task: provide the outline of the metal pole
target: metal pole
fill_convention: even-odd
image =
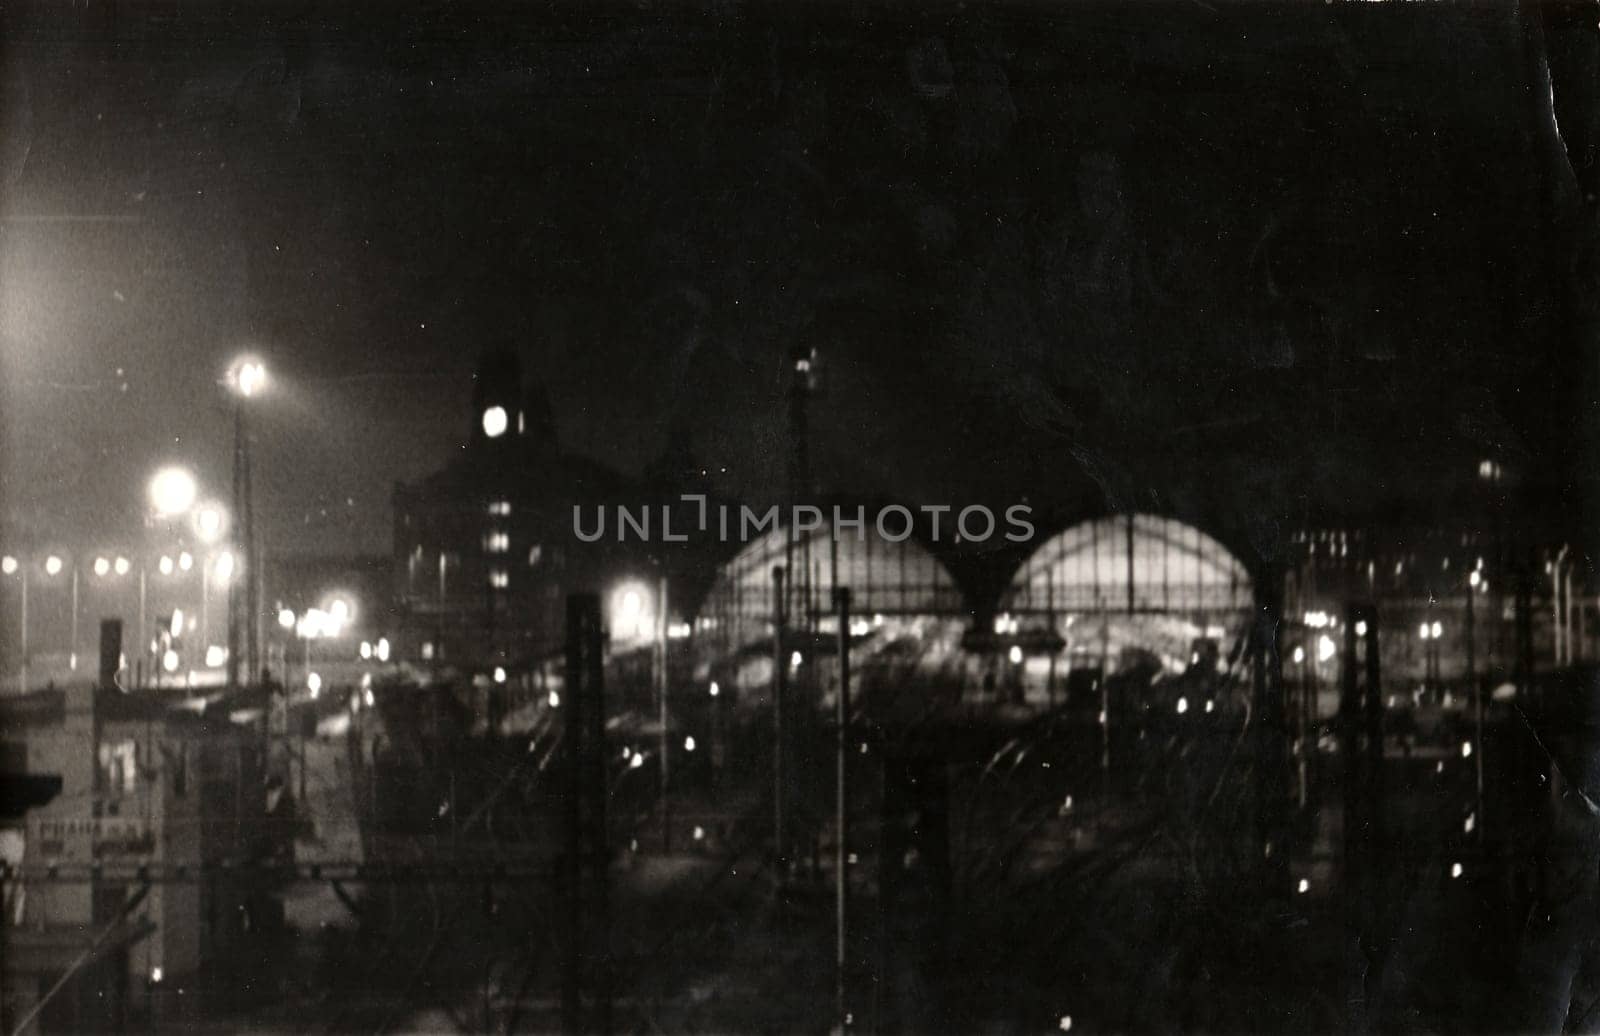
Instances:
[[[142,689],[145,664],[149,654],[145,639],[148,635],[146,607],[146,563],[141,559],[139,571],[139,584],[138,625],[134,641],[139,661],[135,682],[137,688]]]
[[[836,976],[836,1022],[842,1032],[847,1026],[847,972],[848,900],[848,751],[851,714],[850,703],[850,589],[835,587],[833,593],[838,619],[839,684],[836,699],[836,927],[835,952]]]
[[[660,793],[663,855],[671,852],[671,827],[669,750],[670,746],[667,659],[667,636],[668,580],[664,574],[659,581],[656,651],[657,657],[656,678],[660,732],[659,747]]]
[[[20,684],[19,692],[26,693],[28,689],[28,655],[29,651],[28,632],[28,576],[25,562],[21,572],[20,645],[21,657],[19,673]]]
[[[70,645],[69,650],[69,668],[76,672],[79,641],[79,566],[76,558],[74,558],[70,581],[71,591]]]
[[[1469,580],[1466,605],[1466,633],[1465,644],[1468,687],[1473,697],[1475,722],[1474,744],[1475,768],[1475,794],[1474,821],[1477,838],[1480,842],[1484,836],[1484,766],[1483,755],[1484,709],[1483,690],[1476,673],[1475,638],[1475,597],[1477,590]]]
[[[231,526],[233,550],[237,566],[240,570],[230,582],[228,591],[227,682],[230,687],[237,687],[239,683],[241,644],[239,623],[243,606],[239,575],[248,577],[250,563],[244,546],[246,518],[244,512],[243,476],[241,456],[243,439],[243,400],[236,395],[234,413],[234,439],[232,465],[232,489],[234,520]],[[143,615],[144,570],[141,566],[141,628],[144,624]],[[149,631],[141,629],[141,636],[147,635]]]
[[[774,746],[773,755],[774,795],[774,854],[780,882],[784,875],[784,744],[784,727],[783,718],[787,660],[784,655],[784,635],[786,603],[784,589],[786,569],[781,564],[772,569],[774,601],[773,648],[774,653],[773,696]]]

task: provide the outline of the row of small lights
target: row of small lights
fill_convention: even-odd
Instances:
[[[96,556],[90,568],[96,577],[126,576],[132,569],[132,562],[125,556],[110,557]],[[158,571],[166,577],[179,572],[188,572],[194,567],[195,557],[185,550],[176,555],[161,555],[157,564]],[[225,583],[231,578],[234,565],[233,553],[225,551],[216,555],[212,569],[213,578]],[[43,559],[42,568],[47,576],[57,576],[66,568],[66,561],[59,555],[52,554]],[[0,573],[9,576],[15,575],[24,567],[24,562],[14,555],[0,556]]]

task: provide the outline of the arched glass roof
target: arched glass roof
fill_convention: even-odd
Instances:
[[[1080,523],[1054,536],[1041,545],[1015,575],[1002,606],[1005,611],[1028,613],[1098,612],[1208,614],[1249,610],[1254,604],[1252,581],[1246,569],[1221,543],[1197,529],[1174,519],[1145,514],[1110,516]]]
[[[722,567],[698,614],[696,626],[729,647],[737,647],[768,635],[774,612],[773,569],[781,565],[786,567],[788,611],[794,626],[832,612],[832,587],[848,587],[852,594],[851,610],[858,615],[951,615],[966,612],[962,594],[943,564],[912,538],[896,542],[882,538],[870,522],[859,537],[847,534],[833,541],[826,527],[788,546],[788,530],[778,529],[749,544]]]

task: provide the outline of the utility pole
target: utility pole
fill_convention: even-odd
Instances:
[[[567,931],[561,1002],[562,1032],[569,1034],[592,1032],[607,1033],[611,1030],[609,912],[607,881],[609,854],[606,811],[607,785],[604,740],[603,653],[599,595],[594,594],[573,594],[567,599],[566,694],[564,705],[564,737],[567,849],[564,859]],[[591,998],[591,1012],[586,1016],[583,1002],[586,986]],[[596,962],[586,976],[585,959]]]
[[[773,712],[774,734],[773,766],[774,784],[774,857],[780,882],[783,880],[785,863],[784,816],[785,781],[784,776],[784,721],[785,691],[787,659],[784,654],[784,632],[786,620],[785,567],[778,564],[772,571],[774,601],[773,646]]]
[[[851,711],[850,702],[850,613],[851,592],[848,588],[834,587],[833,594],[838,620],[839,684],[836,697],[836,924],[835,957],[836,973],[835,1006],[836,1022],[841,1032],[848,1026],[849,1014],[847,1007],[848,963],[847,955],[849,878],[848,873],[848,753]]]
[[[659,582],[656,648],[656,689],[658,697],[660,792],[663,855],[671,853],[671,823],[669,750],[670,746],[667,666],[668,662],[667,639],[668,581],[664,574]]]

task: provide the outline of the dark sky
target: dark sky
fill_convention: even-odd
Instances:
[[[565,445],[637,472],[678,433],[742,495],[771,496],[781,475],[783,360],[798,344],[821,350],[827,386],[813,413],[817,475],[824,485],[918,501],[1109,498],[1113,504],[1294,509],[1359,502],[1462,477],[1490,451],[1537,469],[1570,420],[1575,364],[1552,274],[1547,178],[1552,144],[1516,7],[1504,4],[1184,4],[842,9],[726,3],[636,6],[431,4],[384,15],[325,4],[45,6],[13,16],[5,37],[0,214],[0,504],[10,540],[128,542],[139,526],[145,478],[162,461],[186,461],[226,496],[229,420],[220,374],[241,350],[261,354],[276,376],[257,418],[259,493],[270,551],[387,550],[391,483],[435,470],[465,441],[472,363],[484,346],[514,344],[547,386]]]

